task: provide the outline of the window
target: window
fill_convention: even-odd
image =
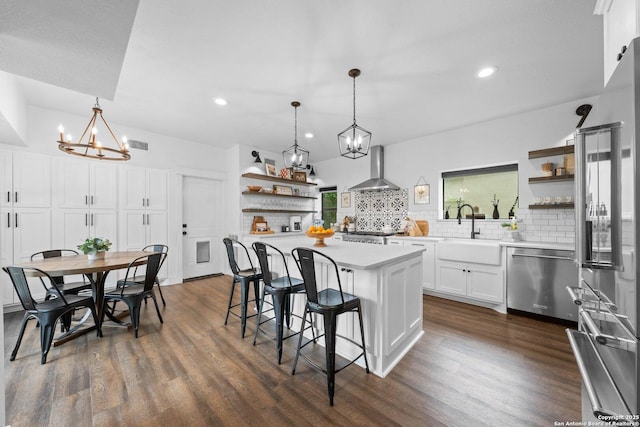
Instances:
[[[329,228],[331,224],[337,222],[337,187],[326,187],[324,188],[320,188],[321,200],[321,217],[323,221],[323,225],[325,228]]]
[[[490,219],[494,217],[494,212],[498,212],[498,218],[509,218],[510,212],[517,215],[518,183],[518,164],[513,164],[448,172],[442,172],[443,186],[443,211],[444,218],[456,219],[459,205],[467,204],[472,206],[477,217]],[[467,206],[461,213],[463,218],[471,214],[471,210]]]

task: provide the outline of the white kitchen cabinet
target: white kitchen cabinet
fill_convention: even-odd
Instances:
[[[123,176],[121,181],[122,195],[123,193],[122,204],[123,209],[167,210],[167,171],[154,169],[129,167],[125,167],[122,171]]]
[[[440,261],[439,266],[439,277],[435,287],[437,291],[495,303],[502,303],[504,300],[504,276],[502,268],[478,264],[465,264],[453,262]]]
[[[0,206],[9,207],[51,207],[51,162],[48,156],[38,154],[0,150],[0,164],[2,168],[0,175]]]
[[[2,267],[29,261],[32,254],[51,248],[51,213],[49,208],[0,208],[0,226],[2,230],[0,234],[0,258]],[[0,276],[0,284],[2,291],[3,305],[19,302],[14,295],[13,286],[7,274],[3,273]],[[44,298],[44,289],[40,286],[32,286],[33,298]]]
[[[617,66],[618,62],[618,56],[621,52],[622,46],[629,46],[632,39],[636,37],[640,36],[640,0],[612,0],[609,9],[602,11],[603,15],[604,63],[604,84],[606,85]]]
[[[33,253],[51,248],[51,162],[48,156],[38,154],[0,150],[0,164],[2,168],[0,175],[0,260],[2,267],[28,261]],[[9,276],[3,272],[0,276],[0,286],[2,286],[2,299],[3,305],[17,302]],[[45,296],[41,286],[32,288],[36,299]]]
[[[120,211],[120,230],[119,237],[120,249],[126,251],[140,250],[147,245],[156,244],[168,244],[167,215],[165,211],[148,211],[139,210],[135,211]]]
[[[116,209],[118,189],[117,183],[118,175],[118,168],[114,165],[100,162],[96,163],[73,159],[57,159],[57,167],[56,206],[62,208],[103,209]]]
[[[53,232],[55,245],[60,248],[77,250],[76,247],[88,237],[94,237],[107,238],[112,242],[112,250],[118,249],[117,238],[118,240],[117,214],[117,210],[101,210],[95,209],[91,210],[77,209],[56,209],[53,215],[55,227]]]
[[[394,237],[388,239],[387,244],[391,246],[411,246],[424,248],[423,257],[423,281],[422,285],[423,289],[435,289],[435,276],[436,248],[437,242],[408,237],[402,238],[392,238]]]

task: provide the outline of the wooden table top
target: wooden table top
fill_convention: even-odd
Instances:
[[[122,252],[106,252],[104,259],[101,259],[89,261],[87,255],[78,255],[58,257],[36,260],[29,262],[19,264],[20,267],[34,267],[46,272],[53,276],[58,276],[80,274],[87,274],[127,268],[131,261],[138,257],[152,254],[152,252],[140,251],[126,251]],[[143,259],[135,265],[141,265],[146,263]]]

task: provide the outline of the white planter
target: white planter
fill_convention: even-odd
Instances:
[[[105,257],[106,251],[99,251],[97,252],[87,253],[88,258],[90,261],[95,260],[104,259]]]

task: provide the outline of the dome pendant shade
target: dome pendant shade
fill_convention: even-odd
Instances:
[[[341,156],[352,159],[356,159],[367,155],[369,150],[372,134],[368,131],[357,124],[356,119],[356,109],[355,80],[360,74],[360,69],[351,69],[348,74],[353,78],[353,124],[338,134],[338,143]]]
[[[303,170],[307,168],[309,157],[309,151],[300,147],[297,142],[297,108],[301,105],[299,101],[294,101],[290,104],[294,107],[294,115],[295,119],[294,126],[294,144],[283,151],[283,160],[286,168],[292,168],[295,170]]]

